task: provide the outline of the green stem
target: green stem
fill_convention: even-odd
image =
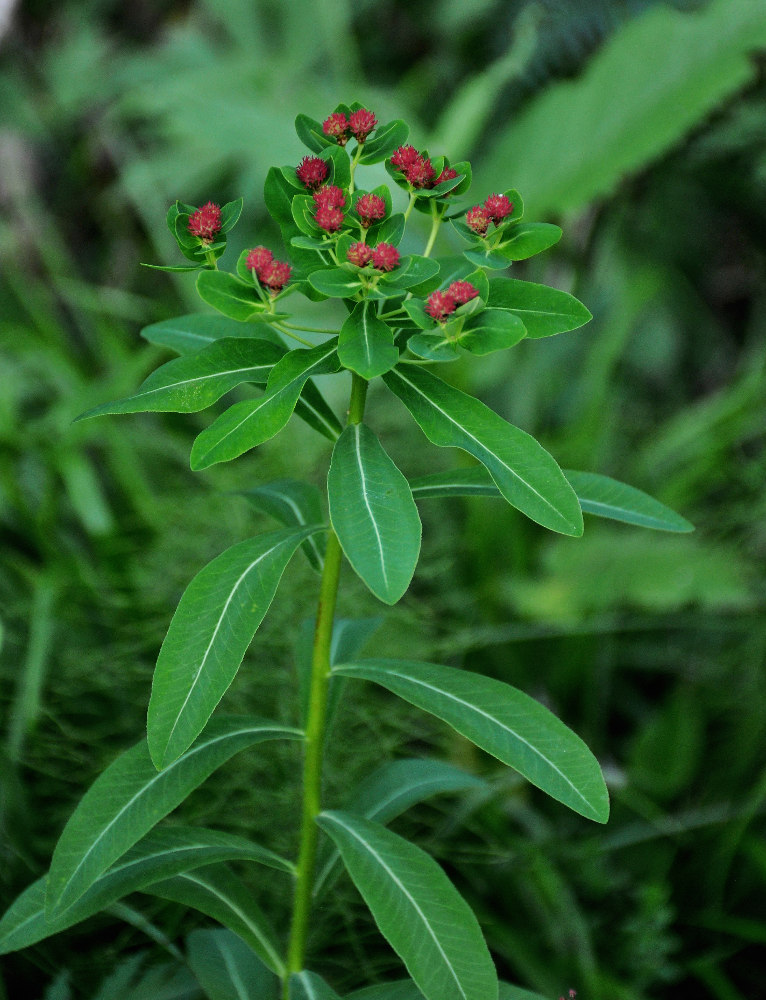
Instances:
[[[282,322],[274,321],[271,325],[280,332],[289,337],[310,348],[317,346],[299,336],[290,329],[286,328]]]
[[[413,190],[410,195],[410,199],[406,210],[404,214],[404,219],[405,223],[406,223],[413,209],[417,195]]]
[[[363,150],[363,143],[358,144],[358,145],[350,165],[350,178],[349,193],[353,194],[355,190],[355,183],[354,178],[355,170],[361,157]]]
[[[434,201],[431,202],[432,223],[432,227],[426,247],[422,256],[429,257],[435,243],[438,232],[442,222],[442,215],[439,211]]]
[[[342,560],[342,550],[336,534],[330,529],[328,537],[321,583],[313,645],[308,717],[306,723],[301,830],[293,911],[283,990],[284,1000],[289,1000],[289,975],[302,970],[304,964],[317,852],[318,830],[316,819],[321,810],[321,781],[329,683],[331,670],[330,653],[335,611]],[[360,423],[363,416],[368,382],[353,373],[348,419],[349,424]]]
[[[208,250],[205,255],[209,266],[214,270],[218,270],[217,260],[212,250]]]

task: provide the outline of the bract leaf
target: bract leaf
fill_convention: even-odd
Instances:
[[[399,350],[394,344],[393,330],[383,321],[377,317],[376,304],[368,300],[356,304],[352,312],[344,322],[341,328],[338,340],[338,358],[344,367],[355,372],[363,378],[369,380],[391,369],[399,360]]]

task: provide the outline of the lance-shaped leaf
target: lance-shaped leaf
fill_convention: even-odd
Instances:
[[[149,342],[173,350],[182,355],[198,352],[216,341],[226,338],[269,340],[274,343],[280,343],[278,336],[267,327],[261,326],[256,327],[217,314],[196,313],[154,323],[141,329],[141,336]]]
[[[498,988],[495,970],[475,916],[436,862],[419,848],[378,824],[345,812],[323,812],[316,821],[337,845],[349,874],[371,911],[380,930],[404,962],[410,975],[428,1000],[495,1000]]]
[[[215,770],[241,750],[270,739],[301,739],[302,731],[249,717],[215,719],[205,733],[186,754],[159,773],[153,765],[145,739],[121,755],[97,778],[85,794],[67,823],[55,848],[48,880],[46,911],[49,917],[57,915],[76,902],[99,876],[180,803]]]
[[[142,412],[193,412],[206,408],[227,392],[244,382],[265,385],[272,368],[283,356],[285,350],[266,340],[226,338],[213,343],[197,353],[175,359],[161,366],[146,379],[135,394],[127,398],[103,404],[82,414],[78,419],[93,417],[97,415]]]
[[[62,931],[105,909],[125,896],[155,882],[195,868],[227,860],[251,860],[288,872],[294,871],[291,863],[262,847],[243,838],[218,831],[189,827],[173,826],[156,828],[122,856],[117,863],[100,876],[76,903],[59,916],[46,921],[45,910],[46,876],[40,879],[24,891],[9,908],[0,922],[0,954],[21,949]]]
[[[276,1000],[278,992],[278,980],[240,936],[225,928],[211,928],[192,931],[186,938],[187,962],[209,1000]]]
[[[510,260],[518,261],[527,259],[545,250],[554,245],[561,239],[562,231],[558,226],[546,223],[520,223],[509,228],[502,243],[496,247],[496,251]]]
[[[388,604],[395,604],[407,589],[417,564],[422,530],[419,516],[406,479],[385,452],[373,432],[363,424],[355,424],[347,427],[335,445],[328,475],[328,495],[331,521],[345,554],[355,571],[376,597]]]
[[[409,978],[375,985],[357,990],[347,996],[345,1000],[423,1000],[423,994]]]
[[[565,475],[574,489],[583,511],[594,515],[621,522],[665,531],[686,532],[693,530],[693,525],[671,509],[642,491],[605,476],[593,473],[564,470]],[[480,465],[465,469],[457,469],[425,476],[410,482],[415,500],[439,497],[477,495],[499,497],[500,492],[486,469]]]
[[[247,321],[256,313],[267,313],[267,307],[261,300],[252,284],[248,285],[228,272],[215,270],[204,270],[198,277],[196,283],[198,293],[205,302],[225,315],[235,320]]]
[[[264,395],[256,400],[248,400],[233,405],[197,437],[192,448],[191,465],[194,470],[204,469],[216,463],[233,459],[277,434],[286,424],[295,408],[303,386],[311,376],[337,371],[339,366],[335,348],[337,344],[333,341],[311,349],[290,351],[272,370]]]
[[[536,283],[503,277],[492,277],[490,281],[489,303],[491,307],[506,309],[520,318],[524,324],[529,338],[537,339],[576,329],[589,322],[592,316],[588,309],[573,296],[560,290]]]
[[[284,479],[270,482],[246,491],[242,495],[255,507],[269,514],[288,527],[301,527],[320,524],[325,520],[322,509],[322,502],[319,490],[313,485],[300,480]],[[300,544],[313,568],[321,571],[323,563],[323,549],[315,533]]]
[[[309,379],[304,386],[296,406],[296,414],[315,430],[333,443],[342,432],[343,426],[315,384]]]
[[[439,446],[462,448],[485,465],[506,500],[533,520],[554,531],[573,536],[582,535],[582,514],[576,495],[553,458],[533,437],[504,420],[478,400],[449,385],[429,372],[407,364],[383,375],[386,384],[405,404],[428,438]]]
[[[269,969],[279,976],[284,974],[284,966],[276,934],[268,918],[254,901],[252,892],[223,864],[196,869],[146,887],[143,892],[179,903],[192,908],[211,917],[240,937],[252,948]]]
[[[289,986],[289,1000],[341,1000],[338,994],[318,975],[312,972],[304,970],[290,975]]]
[[[285,568],[301,542],[319,528],[311,527],[270,532],[234,545],[217,557],[196,575],[184,593],[172,620],[157,661],[148,712],[147,731],[149,749],[157,770],[165,767],[181,755],[202,731],[216,706],[236,675],[245,653],[268,609]]]
[[[345,803],[345,809],[385,825],[414,805],[438,794],[487,788],[486,782],[446,762],[421,759],[401,759],[384,764],[361,782],[351,793]],[[326,885],[336,865],[337,853],[333,852],[323,863],[315,883],[314,894],[318,895]]]
[[[372,659],[333,667],[335,672],[376,682],[404,699],[443,720],[482,749],[516,770],[543,791],[587,818],[603,823],[607,821],[609,812],[608,794],[598,762],[582,740],[546,708],[528,695],[498,680],[436,664],[382,659]]]
[[[338,342],[338,357],[344,367],[355,372],[363,378],[369,380],[391,369],[399,359],[399,350],[394,344],[393,330],[376,316],[376,304],[370,301],[365,301],[357,304],[341,327]]]
[[[362,284],[354,272],[346,267],[332,267],[315,271],[309,275],[308,280],[312,287],[326,296],[342,298],[351,298],[362,289]]]

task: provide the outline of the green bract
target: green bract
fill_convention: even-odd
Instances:
[[[435,1000],[494,1000],[531,995],[499,982],[478,921],[443,871],[425,852],[385,827],[391,818],[433,794],[483,791],[485,782],[442,761],[386,762],[349,794],[342,812],[322,802],[322,755],[334,709],[354,679],[370,681],[429,713],[553,799],[589,820],[607,822],[610,801],[597,759],[566,724],[527,693],[456,667],[362,655],[379,619],[335,620],[335,605],[343,559],[377,599],[390,606],[404,597],[417,570],[422,532],[417,503],[430,497],[497,496],[541,527],[576,539],[583,531],[583,512],[666,531],[691,531],[689,523],[647,494],[596,473],[565,471],[537,440],[427,366],[511,349],[520,342],[576,330],[591,318],[588,309],[568,292],[508,276],[509,266],[552,247],[563,235],[557,225],[524,220],[520,193],[485,194],[482,204],[457,203],[472,185],[471,166],[410,146],[404,121],[379,122],[367,107],[339,104],[323,123],[299,114],[295,130],[308,151],[301,163],[269,169],[263,198],[285,244],[281,261],[267,247],[242,248],[230,271],[218,268],[243,202],[171,205],[166,222],[187,264],[168,264],[166,270],[200,270],[195,287],[210,310],[156,323],[142,331],[146,340],[177,352],[128,397],[92,408],[82,417],[152,411],[188,413],[218,406],[190,449],[193,470],[235,460],[280,433],[294,413],[328,440],[326,489],[293,477],[253,485],[244,495],[283,527],[236,543],[199,570],[183,594],[159,654],[149,703],[147,738],[118,757],[87,792],[61,834],[48,876],[25,890],[0,922],[0,954],[56,935],[136,890],[195,909],[222,925],[187,936],[188,966],[208,998],[264,997],[285,1000],[332,1000],[339,995],[308,963],[322,965],[321,956],[306,956],[313,903],[343,865],[411,978],[357,995]],[[302,741],[304,756],[298,857],[287,861],[264,846],[222,831],[160,825],[166,816],[233,755],[274,739]],[[288,564],[299,548],[321,576],[313,639],[298,660],[299,691],[279,722],[213,714],[242,664]],[[388,453],[365,399],[372,380],[390,400],[395,397],[425,437],[422,447],[461,449],[479,464],[409,480]],[[287,949],[241,879],[225,863],[253,861],[296,876]],[[350,378],[351,392],[343,421],[323,391],[325,380]],[[295,292],[314,304],[310,326],[293,319],[288,297]],[[416,209],[431,220],[424,245],[405,230]],[[394,184],[363,185],[365,166],[382,162]]]

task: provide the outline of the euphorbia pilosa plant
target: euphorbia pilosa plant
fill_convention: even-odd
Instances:
[[[48,874],[19,897],[0,923],[0,951],[33,945],[138,891],[176,901],[213,917],[224,929],[188,935],[186,957],[204,992],[215,1000],[227,975],[238,975],[246,997],[333,998],[337,994],[308,966],[322,958],[306,954],[309,924],[340,858],[411,979],[377,988],[377,999],[426,996],[427,1000],[497,1000],[499,981],[474,914],[430,855],[386,827],[391,818],[428,795],[471,789],[479,779],[441,761],[413,760],[385,763],[337,808],[322,801],[322,767],[329,703],[341,695],[341,680],[374,682],[436,717],[559,802],[597,823],[608,820],[608,794],[598,763],[583,742],[543,705],[505,683],[448,666],[360,655],[370,627],[334,620],[341,568],[345,560],[378,600],[393,606],[407,590],[418,560],[422,532],[417,503],[432,497],[496,495],[545,528],[574,537],[583,533],[583,512],[665,530],[688,531],[688,522],[642,492],[597,474],[563,471],[539,442],[436,373],[444,363],[579,328],[591,315],[567,292],[506,276],[508,266],[551,247],[562,234],[554,225],[524,222],[519,192],[490,193],[479,205],[461,200],[471,185],[471,167],[414,148],[403,120],[381,125],[367,108],[341,105],[322,124],[300,114],[295,129],[310,152],[297,164],[268,171],[265,204],[281,231],[289,263],[264,246],[242,250],[234,274],[217,268],[243,204],[173,205],[166,220],[188,264],[165,269],[198,271],[197,290],[214,310],[155,324],[142,331],[147,340],[174,349],[181,356],[159,367],[133,395],[84,414],[202,410],[244,382],[265,390],[229,406],[194,440],[190,461],[195,471],[238,458],[277,434],[295,413],[331,445],[325,499],[314,485],[295,479],[260,485],[248,496],[285,526],[231,546],[197,574],[183,595],[159,654],[148,711],[147,737],[112,763],[85,795],[61,834]],[[302,741],[304,753],[299,844],[295,861],[225,831],[160,824],[163,819],[224,762],[255,744],[276,739]],[[292,727],[245,716],[213,717],[273,598],[286,564],[300,548],[320,576],[313,645]],[[404,406],[431,444],[467,451],[476,464],[409,481],[387,454],[365,413],[368,385],[375,379]],[[282,871],[293,906],[289,926],[276,931],[225,862],[244,859]],[[313,380],[349,374],[352,383],[344,424]],[[360,188],[363,167],[380,162],[407,198],[404,212],[396,211],[390,187]],[[432,228],[422,253],[399,252],[413,210],[427,214]],[[446,221],[465,244],[461,253],[441,260],[432,257],[437,235]],[[318,325],[306,326],[290,317],[288,298],[297,292],[314,302]],[[328,328],[326,299],[340,299],[348,313],[339,330]],[[502,983],[503,997],[521,995]]]

